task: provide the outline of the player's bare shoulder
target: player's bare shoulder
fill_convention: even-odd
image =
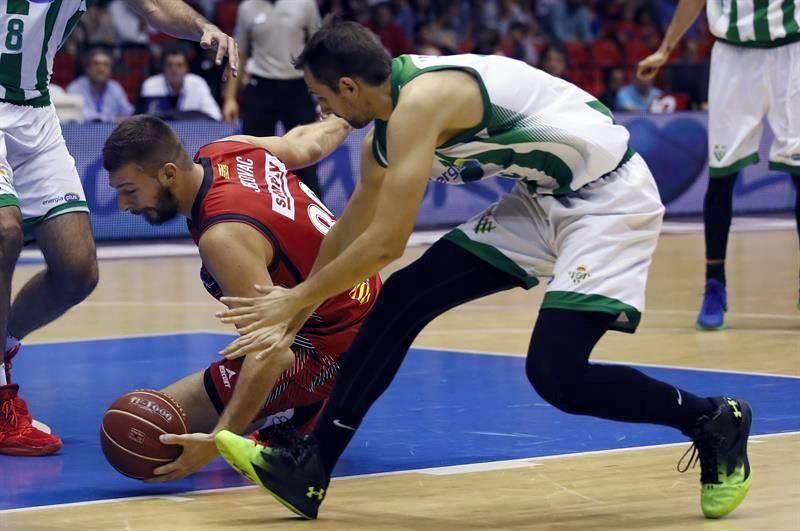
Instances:
[[[460,70],[450,69],[427,72],[420,75],[412,80],[402,89],[396,110],[415,113],[421,123],[430,123],[437,118],[443,121],[446,130],[457,130],[470,129],[482,121],[485,112],[481,85],[470,73]]]

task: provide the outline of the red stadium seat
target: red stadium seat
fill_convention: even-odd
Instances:
[[[65,50],[58,51],[54,57],[53,70],[53,74],[51,77],[51,82],[64,88],[75,79],[76,75],[77,63],[75,56]]]
[[[574,67],[581,67],[589,64],[589,55],[586,50],[585,46],[581,43],[576,41],[566,41],[564,44],[569,57],[569,63]]]
[[[610,40],[601,39],[593,42],[589,48],[592,62],[594,66],[606,67],[616,65],[622,63],[622,57],[616,43]]]
[[[216,23],[223,31],[229,35],[232,35],[235,27],[239,4],[239,0],[222,0],[216,4],[215,8],[214,17]]]

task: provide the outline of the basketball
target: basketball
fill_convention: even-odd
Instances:
[[[136,390],[123,395],[114,402],[104,414],[100,432],[101,448],[108,462],[119,472],[131,478],[142,480],[153,477],[153,470],[176,459],[181,454],[181,446],[163,445],[159,440],[159,436],[166,433],[183,434],[188,433],[188,423],[186,415],[178,403],[167,395],[155,390]]]

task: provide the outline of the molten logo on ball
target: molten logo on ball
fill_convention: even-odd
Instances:
[[[128,435],[128,438],[139,444],[143,444],[146,439],[146,434],[143,432],[135,428],[130,428]]]
[[[172,422],[173,415],[165,409],[161,407],[156,403],[148,399],[137,396],[130,397],[130,403],[146,410],[149,410],[156,414],[168,422]]]

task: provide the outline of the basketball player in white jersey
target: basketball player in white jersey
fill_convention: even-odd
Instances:
[[[775,137],[769,153],[769,169],[790,174],[795,184],[796,189],[800,190],[800,2],[793,0],[709,0],[706,7],[709,26],[716,40],[712,50],[709,92],[709,128],[708,143],[710,179],[704,202],[706,257],[706,282],[704,299],[696,321],[699,330],[714,330],[723,328],[727,302],[725,267],[726,250],[732,215],[732,200],[736,177],[742,168],[759,162],[758,150],[765,115]],[[638,75],[646,79],[652,79],[700,12],[706,0],[681,0],[659,50],[639,63]],[[796,196],[795,212],[800,235],[800,192]]]
[[[11,358],[17,355],[22,337],[52,321],[88,296],[98,281],[96,254],[84,191],[72,157],[68,153],[48,90],[55,55],[87,8],[87,0],[4,0],[0,5],[0,344],[0,385],[0,454],[27,456],[49,455],[62,447],[61,439],[35,424],[16,384],[11,381]],[[218,65],[228,55],[232,73],[236,75],[238,54],[234,40],[180,0],[126,0],[130,6],[157,29],[180,38],[199,40],[203,48],[216,47]],[[12,274],[24,241],[37,240],[48,267],[27,282],[10,305]]]
[[[718,518],[732,511],[744,497],[752,479],[745,449],[752,415],[746,401],[725,397],[700,397],[650,377],[630,367],[588,362],[596,342],[609,330],[633,332],[641,319],[649,264],[657,242],[664,209],[647,163],[628,146],[629,134],[594,97],[575,86],[516,60],[495,56],[462,55],[439,57],[405,55],[392,59],[370,31],[354,23],[330,20],[310,39],[297,63],[324,111],[334,113],[360,128],[375,120],[362,151],[361,179],[343,214],[325,238],[310,277],[291,289],[267,288],[263,297],[228,300],[238,306],[221,314],[224,320],[245,327],[244,335],[225,351],[227,355],[259,355],[284,346],[318,303],[402,256],[429,180],[457,184],[499,176],[517,180],[515,187],[487,210],[446,235],[414,263],[391,275],[344,360],[328,405],[310,437],[298,449],[258,448],[250,441],[224,431],[215,436],[221,453],[233,466],[304,518],[315,518],[327,491],[332,469],[372,405],[390,384],[415,337],[432,319],[451,308],[494,292],[544,283],[545,294],[527,352],[526,375],[538,395],[565,413],[673,427],[692,439],[701,463],[702,507],[705,516]]]

